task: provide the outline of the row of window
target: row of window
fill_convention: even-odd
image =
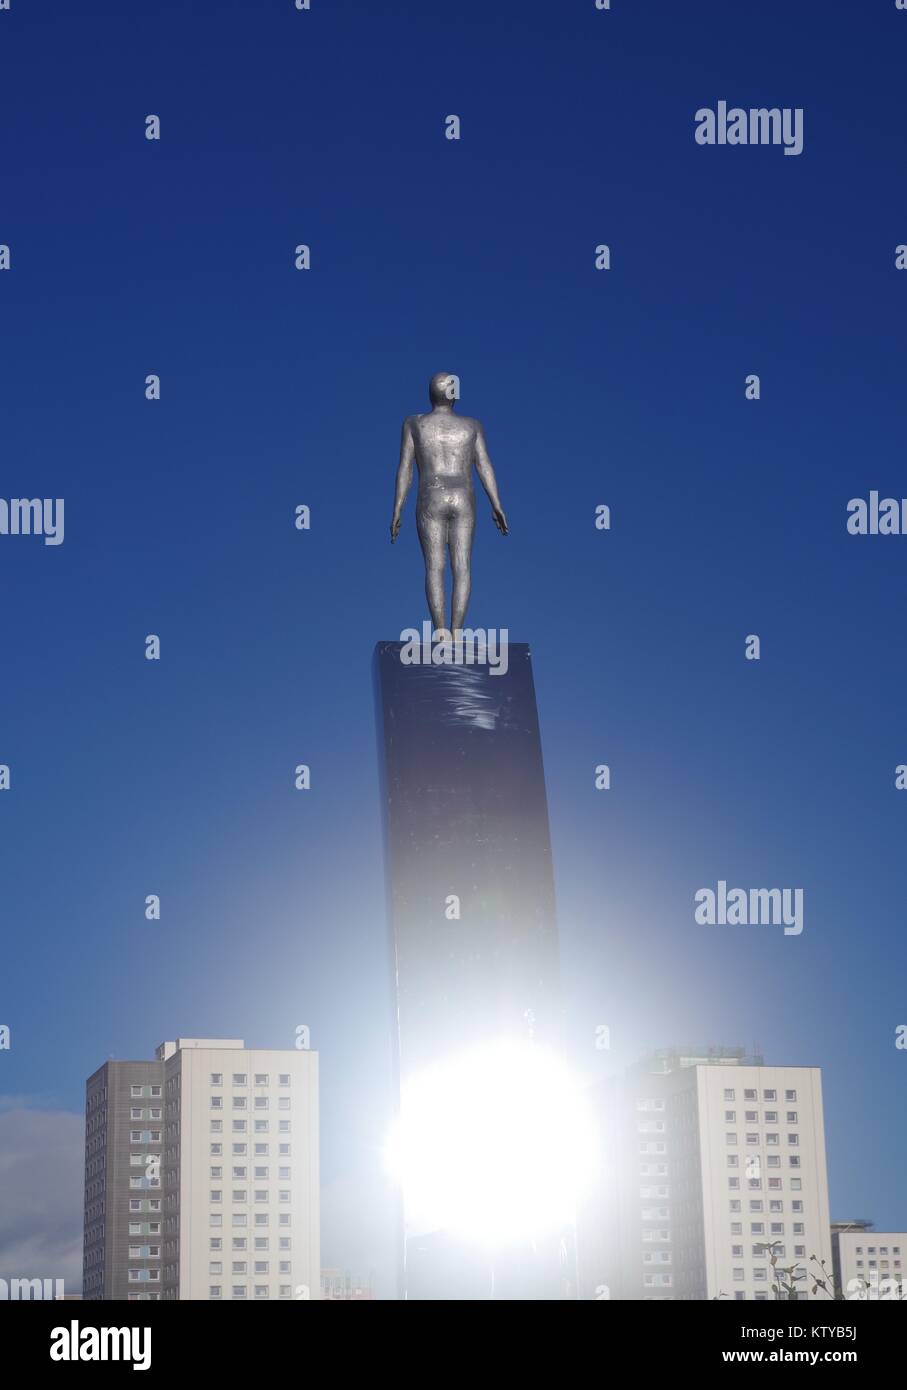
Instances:
[[[248,1189],[233,1189],[232,1194],[232,1203],[244,1204],[248,1202]],[[271,1199],[271,1194],[268,1189],[254,1189],[254,1201],[268,1203]],[[209,1199],[212,1204],[220,1204],[223,1200],[223,1193],[221,1189],[210,1189],[209,1194]],[[278,1189],[278,1199],[280,1203],[289,1203],[291,1199],[291,1189]]]
[[[763,1243],[751,1245],[751,1253],[754,1258],[765,1258],[767,1252]],[[786,1247],[782,1244],[772,1242],[773,1249],[778,1258],[786,1258]],[[802,1245],[795,1245],[793,1249],[794,1258],[806,1258],[806,1247]],[[731,1249],[732,1258],[742,1258],[744,1254],[744,1246],[735,1244]]]
[[[244,1073],[233,1073],[232,1078],[232,1086],[246,1086],[248,1082],[248,1075]],[[269,1074],[255,1073],[253,1082],[254,1086],[266,1086],[270,1084]],[[210,1086],[215,1087],[220,1087],[224,1085],[222,1073],[211,1073],[210,1078]],[[291,1085],[291,1074],[278,1074],[278,1086],[287,1087]]]
[[[248,1293],[245,1285],[231,1285],[231,1297],[235,1300],[247,1299]],[[254,1298],[268,1299],[270,1295],[268,1285],[254,1285]],[[221,1299],[223,1295],[223,1289],[221,1285],[210,1285],[209,1290],[209,1296],[211,1300]],[[280,1284],[279,1289],[279,1297],[288,1299],[292,1297],[292,1284]]]
[[[259,1157],[269,1157],[269,1142],[255,1142],[254,1147],[254,1156]],[[232,1156],[246,1156],[248,1151],[248,1145],[244,1142],[233,1142],[232,1147]],[[219,1142],[211,1142],[209,1148],[210,1156],[214,1157],[223,1156],[223,1144]],[[289,1142],[283,1142],[278,1145],[278,1152],[280,1156],[291,1156],[291,1146]]]
[[[270,1100],[269,1096],[254,1096],[253,1101],[253,1108],[257,1111],[269,1110]],[[247,1097],[234,1095],[232,1099],[232,1110],[248,1110]],[[222,1110],[224,1105],[224,1097],[215,1095],[210,1095],[210,1109],[215,1110]],[[285,1111],[290,1109],[291,1101],[289,1096],[278,1097],[278,1109]]]
[[[248,1247],[248,1241],[246,1237],[233,1237],[231,1243],[232,1251],[245,1251]],[[256,1235],[253,1246],[255,1251],[269,1251],[269,1236],[260,1237]],[[216,1252],[223,1251],[223,1241],[221,1237],[211,1237],[209,1241],[209,1250]],[[278,1248],[282,1252],[291,1250],[291,1237],[279,1237]]]
[[[762,1213],[764,1209],[763,1199],[750,1199],[748,1208],[751,1213]],[[795,1199],[791,1201],[791,1210],[796,1213],[802,1213],[803,1209],[803,1203],[801,1199]],[[730,1201],[729,1206],[731,1213],[740,1213],[742,1208],[740,1200],[734,1199]],[[776,1209],[770,1205],[769,1210],[772,1211]]]
[[[762,1190],[762,1179],[758,1177],[747,1177],[747,1186],[750,1191]],[[728,1190],[740,1190],[740,1179],[736,1177],[729,1177],[728,1182]],[[789,1167],[795,1169],[800,1167],[799,1157],[789,1156]],[[769,1178],[769,1187],[780,1188],[782,1182],[780,1178]],[[773,1164],[769,1162],[768,1167],[780,1167],[780,1161]]]
[[[774,1110],[765,1110],[763,1119],[763,1123],[778,1123],[778,1112]],[[744,1111],[744,1123],[759,1123],[758,1111]],[[798,1111],[786,1111],[786,1120],[787,1124],[798,1124]],[[736,1123],[737,1112],[733,1110],[726,1110],[724,1115],[725,1123]]]
[[[234,1165],[231,1170],[231,1176],[233,1180],[246,1180],[249,1172],[245,1166]],[[268,1180],[270,1176],[270,1168],[266,1166],[255,1166],[253,1170],[253,1176],[255,1180]],[[289,1166],[280,1166],[277,1171],[277,1179],[289,1181],[291,1177],[291,1170]],[[209,1178],[215,1180],[222,1179],[224,1175],[222,1166],[211,1166],[209,1170]]]
[[[763,1094],[763,1102],[777,1102],[778,1097],[776,1089],[764,1089]],[[758,1090],[751,1088],[745,1088],[743,1092],[744,1101],[758,1101]],[[797,1091],[792,1089],[788,1089],[784,1091],[784,1101],[797,1103]],[[732,1102],[736,1101],[736,1091],[732,1088],[726,1088],[724,1092],[724,1102]]]
[[[763,1142],[769,1145],[779,1145],[780,1139],[778,1132],[770,1132],[762,1136],[755,1132],[745,1132],[745,1141],[746,1145],[758,1145]],[[736,1132],[725,1132],[725,1144],[729,1146],[738,1145],[738,1136]],[[788,1132],[787,1141],[789,1146],[799,1146],[799,1135],[794,1132]]]
[[[231,1131],[236,1134],[243,1134],[248,1132],[248,1122],[244,1120],[232,1120]],[[254,1123],[254,1133],[270,1133],[269,1121],[256,1119]],[[223,1120],[210,1120],[210,1134],[223,1134]],[[278,1123],[278,1133],[285,1134],[291,1132],[291,1121],[282,1119]]]
[[[235,1228],[244,1228],[248,1226],[248,1217],[246,1213],[233,1212],[231,1216],[231,1225]],[[220,1229],[223,1225],[223,1215],[218,1213],[209,1213],[209,1227],[213,1229]],[[280,1226],[289,1226],[291,1222],[290,1213],[281,1213],[278,1218]],[[255,1218],[255,1225],[267,1224],[267,1221],[262,1222],[256,1213]]]
[[[231,1272],[234,1276],[239,1275],[245,1275],[250,1272],[247,1260],[238,1260],[231,1263]],[[266,1260],[253,1261],[252,1273],[256,1275],[268,1275],[270,1271],[270,1262]],[[222,1261],[209,1261],[209,1276],[221,1275],[224,1273]],[[277,1274],[288,1274],[292,1273],[290,1261],[278,1261]]]
[[[259,1228],[267,1228],[269,1224],[269,1214],[265,1213],[254,1213],[254,1227]],[[248,1217],[244,1214],[232,1213],[232,1226],[237,1227],[248,1227]],[[209,1226],[221,1228],[223,1224],[223,1219],[221,1215],[211,1213],[209,1217]],[[278,1219],[278,1223],[281,1228],[289,1227],[291,1223],[290,1214],[280,1213]],[[211,1248],[221,1248],[219,1243],[216,1247],[213,1243],[215,1238],[211,1238]],[[236,1246],[237,1237],[233,1237],[234,1248],[246,1248]],[[290,1248],[281,1244],[280,1248]],[[281,1241],[288,1238],[280,1237]]]
[[[889,1247],[877,1247],[866,1247],[866,1253],[873,1256],[877,1253],[880,1255],[889,1255]],[[894,1255],[901,1255],[901,1248],[898,1246],[893,1246],[890,1251]],[[861,1256],[864,1252],[864,1247],[856,1246],[855,1253]]]

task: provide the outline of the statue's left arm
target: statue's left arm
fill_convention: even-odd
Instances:
[[[475,464],[478,475],[490,502],[495,523],[502,535],[508,534],[508,524],[498,495],[496,479],[489,455],[482,425],[477,420],[476,425],[475,452]]]

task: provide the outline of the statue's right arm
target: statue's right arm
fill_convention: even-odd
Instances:
[[[402,509],[412,482],[415,450],[411,422],[411,418],[407,417],[403,423],[401,439],[400,458],[396,478],[396,488],[393,514],[390,531],[392,544],[395,540],[400,530]]]

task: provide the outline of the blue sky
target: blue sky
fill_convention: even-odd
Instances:
[[[398,546],[387,543],[401,418],[423,408],[432,371],[458,373],[464,411],[483,420],[512,534],[501,539],[481,498],[470,619],[532,644],[552,820],[568,1033],[575,1063],[593,1083],[649,1048],[683,1042],[759,1045],[769,1061],[823,1067],[833,1217],[904,1229],[905,1054],[894,1049],[905,1001],[905,795],[895,791],[894,766],[907,761],[902,620],[907,538],[847,536],[847,500],[904,489],[902,347],[906,278],[893,265],[907,222],[900,142],[907,18],[891,3],[623,3],[380,4],[161,0],[153,6],[14,4],[0,19],[0,242],[11,246],[12,270],[0,274],[3,497],[65,497],[65,544],[0,536],[0,760],[12,768],[12,790],[0,795],[0,902],[6,945],[0,1011],[14,1038],[0,1065],[8,1106],[78,1111],[85,1077],[107,1057],[146,1056],[165,1035],[229,1035],[284,1048],[306,1022],[322,1060],[326,1261],[389,1261],[386,1233],[336,1194],[369,1192],[390,1101],[388,976],[370,660],[374,643],[423,620],[422,574],[410,500]],[[806,929],[696,927],[692,894],[717,883],[804,888]],[[804,108],[805,150],[695,145],[693,112],[719,102]],[[296,763],[312,765],[312,791],[293,790]],[[146,894],[161,894],[162,921],[144,921]],[[594,791],[593,768],[611,765],[612,791]],[[161,402],[144,400],[146,374],[162,376]],[[293,269],[296,244],[312,246],[311,271]],[[149,632],[162,636],[162,661],[143,659]],[[746,634],[762,637],[761,661],[744,660]],[[146,114],[161,116],[162,141],[144,139]],[[762,400],[745,401],[744,378],[761,375]],[[293,529],[297,504],[311,506],[311,531]],[[611,532],[593,526],[598,503],[612,507]],[[600,242],[611,246],[612,271],[593,268]],[[443,138],[449,113],[463,122],[460,142]],[[612,1051],[593,1048],[601,1022],[611,1027]]]

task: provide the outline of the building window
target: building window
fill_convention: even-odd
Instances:
[[[223,1108],[223,1098],[220,1096],[210,1096],[210,1109],[219,1110]]]
[[[255,1074],[255,1086],[267,1086],[269,1083],[269,1078],[268,1074],[259,1074]]]
[[[232,1078],[233,1086],[246,1086],[247,1082],[247,1074],[234,1073]]]
[[[222,1086],[223,1082],[223,1076],[219,1073],[212,1073],[210,1076],[210,1085],[217,1087]]]
[[[797,1102],[797,1094],[796,1090],[785,1090],[785,1101],[790,1102]]]
[[[290,1086],[291,1082],[291,1078],[290,1074],[279,1074],[278,1080],[280,1086]]]

